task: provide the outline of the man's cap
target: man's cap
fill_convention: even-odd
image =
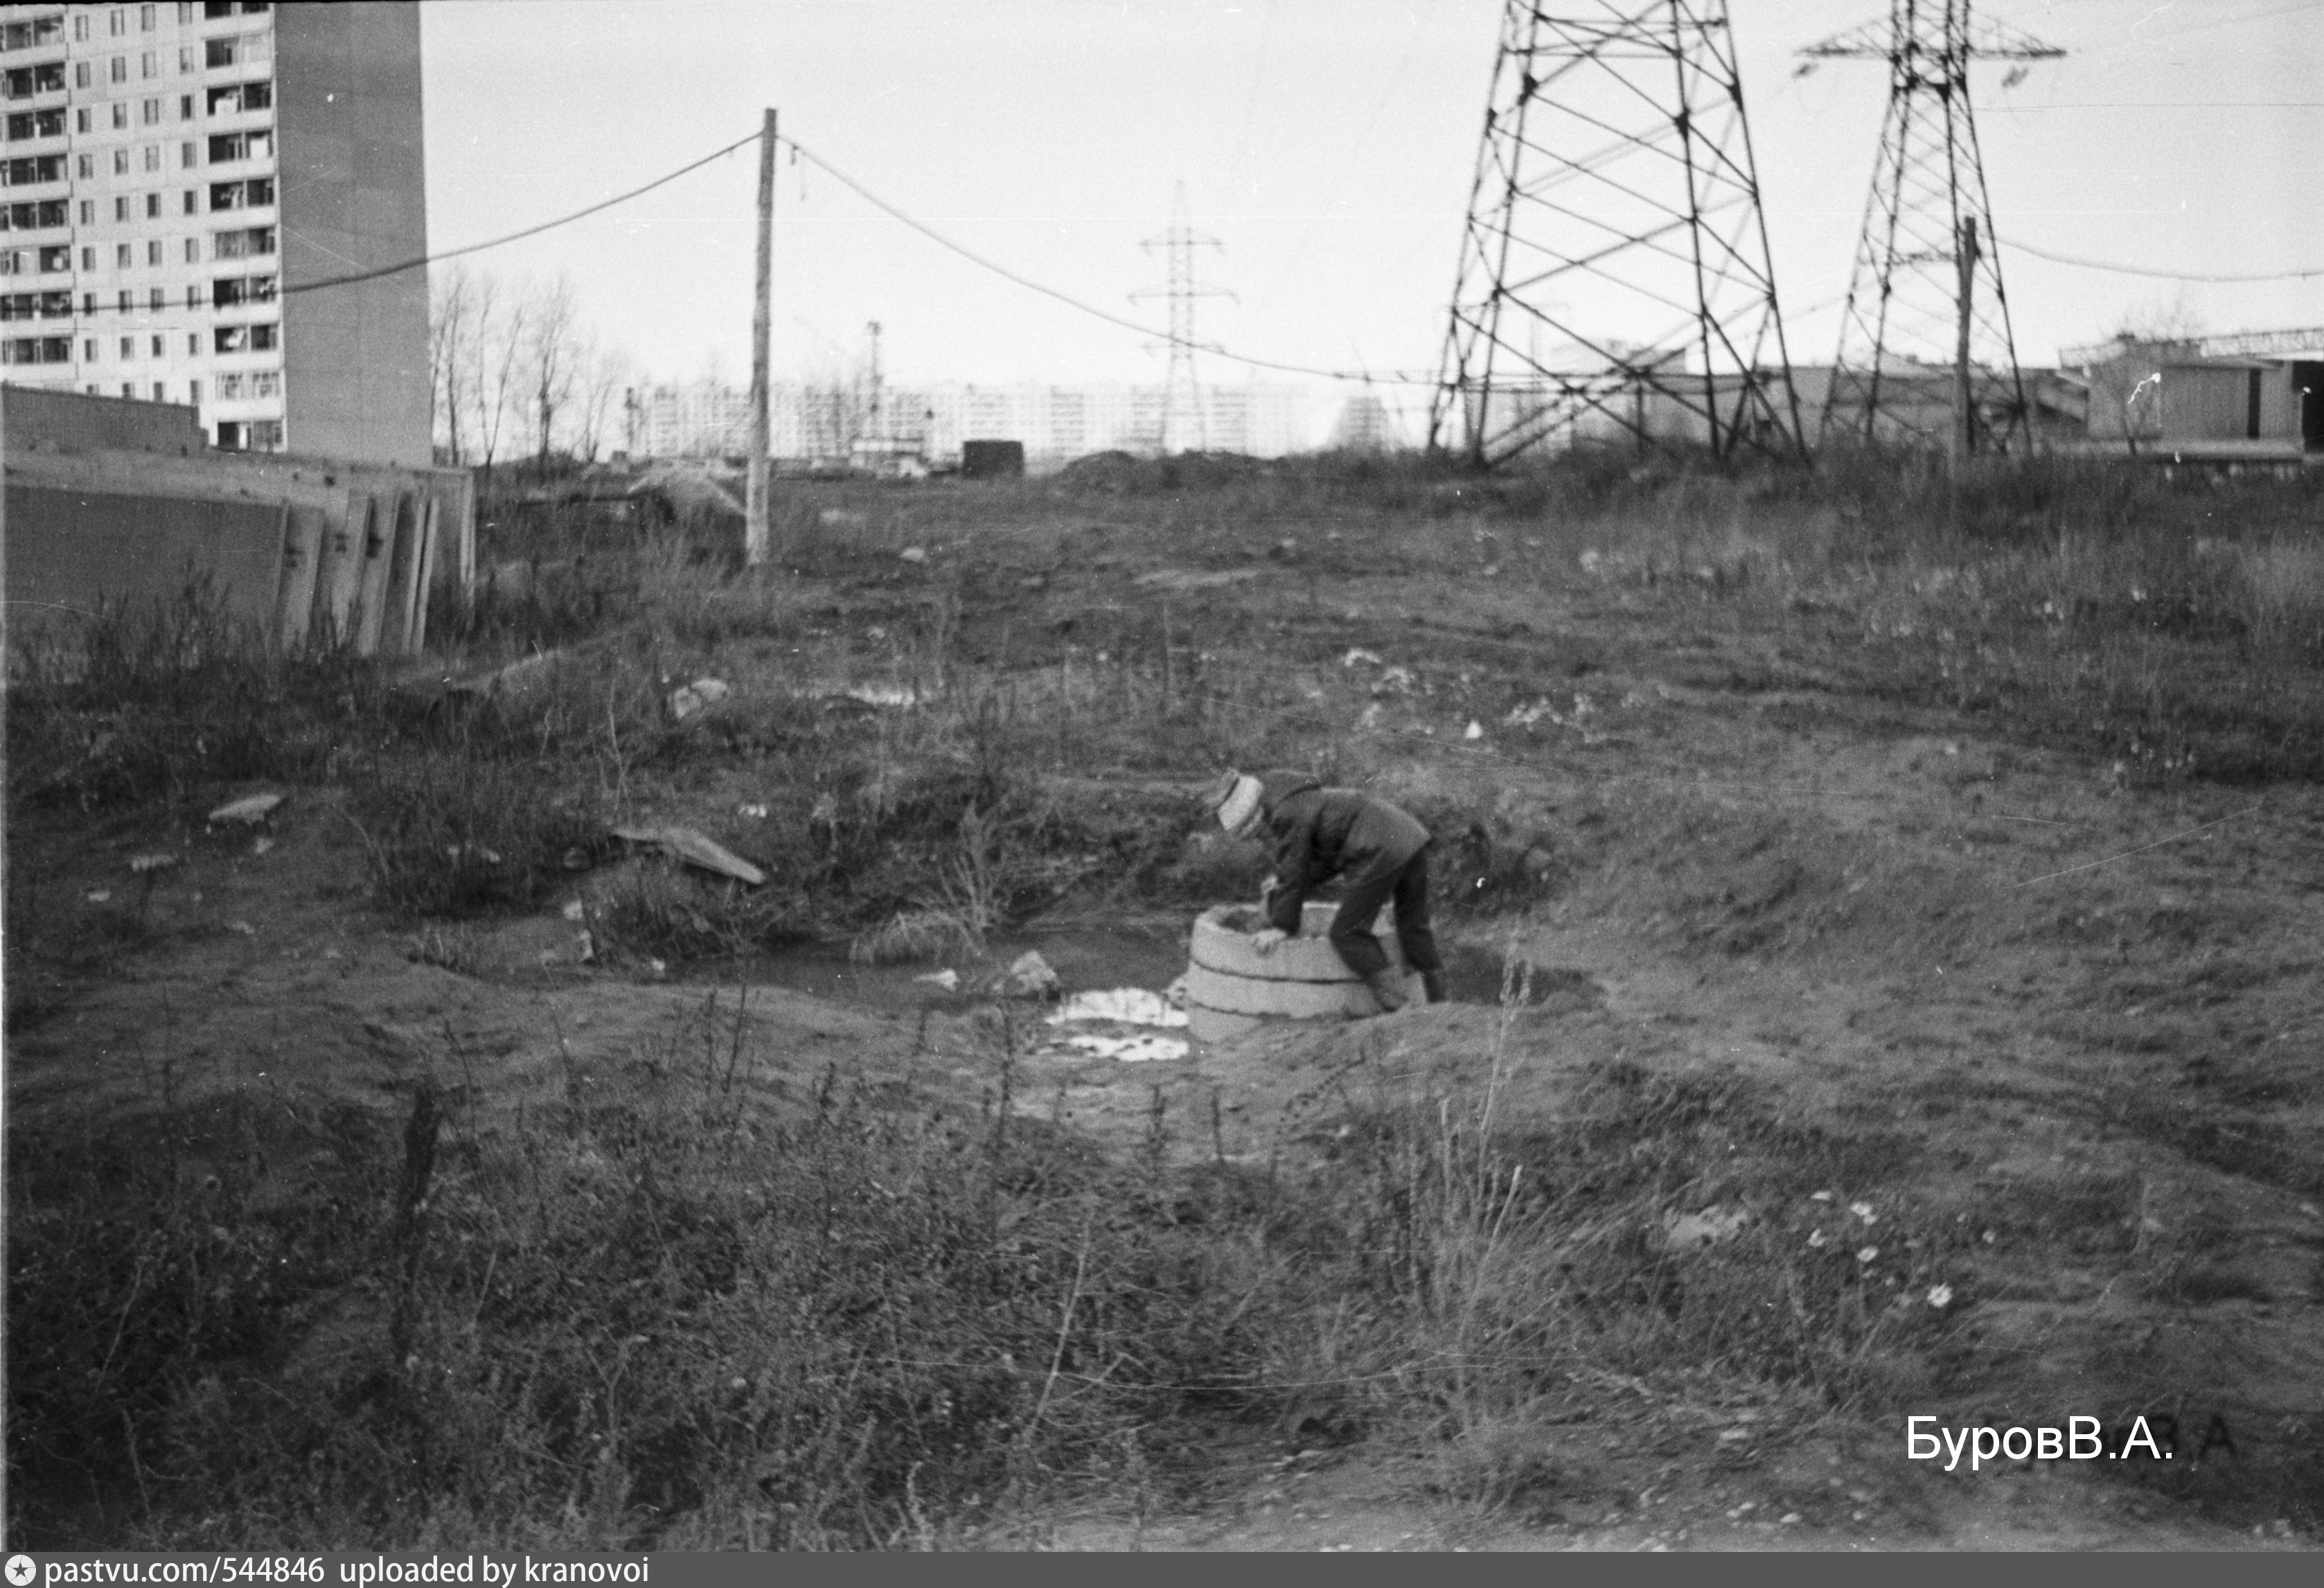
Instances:
[[[1243,827],[1259,810],[1263,785],[1258,778],[1229,771],[1215,782],[1209,792],[1209,800],[1223,829],[1231,834]]]

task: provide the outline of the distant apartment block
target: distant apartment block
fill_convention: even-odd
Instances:
[[[324,283],[425,255],[419,7],[415,2],[275,5],[248,0],[115,5],[0,5],[0,378],[13,383],[193,405],[210,443],[224,449],[299,452],[423,466],[431,462],[426,282],[419,269],[343,286]]]
[[[1118,384],[1063,387],[1028,382],[1000,386],[953,383],[883,388],[876,397],[862,386],[776,382],[770,392],[770,450],[779,459],[828,460],[908,450],[938,463],[955,462],[966,439],[1022,442],[1033,468],[1054,467],[1077,456],[1105,450],[1153,451],[1159,446],[1166,388]],[[746,391],[706,381],[640,388],[630,392],[631,450],[643,457],[739,457],[748,450],[749,402]],[[1299,385],[1205,386],[1201,443],[1207,449],[1275,457],[1309,447],[1309,392]]]

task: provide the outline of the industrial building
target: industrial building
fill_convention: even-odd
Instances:
[[[223,450],[281,451],[420,466],[431,463],[426,275],[417,269],[335,285],[426,254],[419,8],[416,2],[273,5],[252,0],[177,0],[154,5],[0,5],[0,78],[5,138],[0,169],[0,378],[15,385],[190,405],[210,445]]]
[[[2149,450],[2206,462],[2282,462],[2324,452],[2324,327],[2172,340],[2142,340],[2126,336],[2063,354],[2088,391],[2087,443],[2100,449],[2135,452]]]

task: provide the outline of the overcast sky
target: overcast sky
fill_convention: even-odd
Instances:
[[[998,263],[1112,312],[1159,327],[1167,306],[1129,295],[1165,281],[1165,260],[1139,245],[1164,228],[1182,181],[1196,227],[1224,244],[1198,256],[1201,277],[1236,294],[1201,304],[1199,335],[1254,356],[1334,369],[1433,369],[1443,337],[1502,6],[1489,0],[434,0],[422,7],[430,246],[455,247],[600,200],[748,134],[769,106],[790,135],[891,204]],[[2106,337],[2130,317],[2179,310],[2211,331],[2324,325],[2324,276],[2256,284],[2175,283],[2044,262],[2009,243],[2162,271],[2236,274],[2324,266],[2324,0],[1998,0],[1978,10],[2070,51],[2006,88],[2004,62],[1974,69],[1974,100],[2022,362],[2052,363],[2061,346]],[[778,180],[772,354],[778,379],[831,374],[862,357],[867,321],[883,324],[882,363],[895,380],[1159,380],[1165,360],[1139,337],[1002,281],[900,225],[787,152]],[[1778,289],[1796,362],[1829,362],[1874,162],[1887,84],[1879,62],[1827,61],[1799,77],[1799,48],[1885,14],[1886,0],[1730,0]],[[747,378],[756,151],[745,148],[639,200],[474,261],[504,276],[570,274],[588,320],[657,379]],[[1204,356],[1204,379],[1242,379],[1240,366]]]

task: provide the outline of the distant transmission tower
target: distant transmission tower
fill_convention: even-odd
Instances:
[[[1141,244],[1148,252],[1159,245],[1167,250],[1167,281],[1163,287],[1141,289],[1130,295],[1135,300],[1166,295],[1169,300],[1169,366],[1158,444],[1163,454],[1186,450],[1191,437],[1196,448],[1208,449],[1206,418],[1194,371],[1196,300],[1203,297],[1235,297],[1231,291],[1195,282],[1193,260],[1197,245],[1223,249],[1218,239],[1195,234],[1192,229],[1185,183],[1176,188],[1171,223],[1165,232]]]
[[[1973,56],[2025,61],[2060,58],[2065,52],[1998,23],[1972,21],[1970,0],[1891,0],[1889,19],[1844,32],[1801,51],[1812,62],[1823,59],[1881,59],[1891,67],[1888,105],[1831,382],[1821,414],[1819,435],[1946,448],[1956,457],[1985,448],[2022,448],[2031,444],[2029,409],[2019,372],[1969,94],[1969,64]]]
[[[1429,432],[1431,450],[1460,442],[1474,464],[1487,466],[1553,440],[1617,439],[1704,445],[1722,457],[1743,448],[1792,456],[1803,448],[1738,68],[1722,0],[1563,0],[1554,14],[1530,0],[1507,0]]]

